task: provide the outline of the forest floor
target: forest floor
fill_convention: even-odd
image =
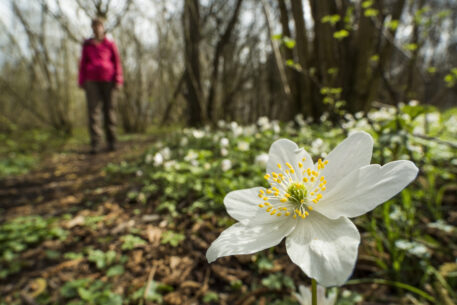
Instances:
[[[308,281],[299,269],[290,262],[283,245],[277,247],[274,260],[265,260],[265,264],[272,264],[258,271],[252,271],[252,255],[221,258],[213,264],[208,264],[205,257],[206,249],[222,230],[214,214],[199,214],[194,219],[185,215],[179,216],[172,222],[155,211],[158,202],[145,204],[129,201],[128,194],[137,187],[133,181],[106,175],[105,168],[111,163],[118,163],[139,157],[153,141],[150,137],[122,142],[117,152],[106,152],[94,156],[87,154],[87,146],[78,146],[68,151],[50,153],[42,160],[37,168],[24,175],[3,178],[0,182],[0,223],[19,217],[35,216],[53,220],[52,227],[61,229],[63,233],[52,239],[42,238],[37,242],[26,243],[27,248],[18,254],[19,269],[0,280],[0,304],[204,304],[272,304],[272,299],[290,296],[294,284],[287,283],[287,278],[293,279],[296,285]],[[399,298],[391,299],[388,286],[370,283],[351,286],[352,291],[357,290],[366,300],[372,299],[373,293],[380,302],[352,302],[347,304],[398,304]],[[359,263],[356,273],[360,276],[369,271],[363,269],[363,258]],[[252,282],[265,283],[253,289]],[[176,232],[185,232],[181,238]],[[400,303],[411,304],[406,299]],[[35,234],[24,230],[25,234]],[[278,283],[268,284],[268,280]],[[291,302],[276,304],[295,304]]]

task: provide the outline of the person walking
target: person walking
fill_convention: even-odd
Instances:
[[[120,57],[115,43],[107,38],[105,34],[104,19],[97,17],[92,20],[93,37],[84,41],[82,48],[82,54],[79,67],[79,86],[85,90],[87,103],[90,139],[91,148],[90,153],[93,154],[100,152],[101,148],[102,129],[101,126],[101,114],[103,112],[104,126],[108,147],[108,151],[114,151],[116,148],[116,137],[115,96],[118,89],[122,87],[123,81],[122,67]]]

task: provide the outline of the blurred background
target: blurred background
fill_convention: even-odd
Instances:
[[[67,134],[84,124],[86,107],[83,92],[77,88],[77,70],[83,40],[91,36],[90,19],[98,15],[107,17],[106,28],[110,37],[118,44],[125,73],[125,86],[118,100],[120,126],[127,132],[143,132],[151,125],[186,122],[190,125],[214,124],[219,120],[233,120],[249,124],[263,115],[273,119],[289,120],[299,113],[318,121],[324,112],[329,112],[331,121],[339,120],[339,109],[353,113],[381,104],[393,105],[414,100],[446,109],[455,104],[457,71],[452,69],[457,65],[456,3],[452,1],[387,1],[254,1],[246,0],[228,1],[80,0],[76,1],[56,0],[14,1],[2,0],[1,9],[0,131],[46,126]]]

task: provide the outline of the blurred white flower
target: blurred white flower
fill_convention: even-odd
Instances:
[[[273,121],[272,124],[272,128],[274,132],[275,133],[279,133],[280,131],[280,126],[278,121]]]
[[[268,162],[269,156],[267,153],[261,153],[261,154],[256,156],[255,160],[255,164],[259,166],[266,166],[267,162]]]
[[[410,241],[400,239],[395,242],[395,246],[400,249],[406,251],[411,254],[421,258],[426,258],[430,257],[430,253],[427,247],[426,247],[422,244],[414,241],[410,242]]]
[[[147,164],[151,163],[154,159],[153,155],[148,153],[145,157],[145,163]]]
[[[161,153],[159,152],[154,155],[154,166],[158,166],[162,164],[164,160],[164,159]]]
[[[295,117],[295,120],[300,127],[302,127],[306,125],[306,123],[303,117],[303,114],[299,113],[301,114],[297,114]]]
[[[175,167],[177,164],[178,163],[174,160],[169,160],[171,161],[166,161],[164,164],[164,168],[168,170],[174,168],[175,168]]]
[[[329,115],[327,114],[329,113],[325,112],[321,115],[320,120],[322,121],[326,121],[327,120]]]
[[[405,216],[402,210],[396,206],[394,206],[394,210],[389,215],[392,220],[396,220],[397,221],[401,220],[405,220],[406,217]]]
[[[183,146],[187,146],[189,141],[187,137],[182,137],[180,141],[180,145]]]
[[[226,122],[222,120],[220,120],[217,122],[217,126],[222,129],[223,128],[226,126]]]
[[[360,112],[355,113],[355,118],[357,119],[361,119],[363,117],[364,113],[360,111]]]
[[[224,137],[224,139],[223,137],[220,141],[220,145],[221,147],[225,147],[229,146],[229,139]]]
[[[411,106],[415,106],[419,105],[419,101],[417,100],[410,100],[408,104]]]
[[[257,121],[257,124],[260,126],[264,126],[269,125],[269,121],[268,117],[264,116],[260,117],[259,117]]]
[[[238,142],[237,146],[240,151],[248,151],[250,147],[249,143],[244,141],[239,141],[241,142]]]
[[[256,126],[254,125],[250,125],[246,127],[245,127],[243,131],[243,135],[246,136],[251,136],[255,134],[256,132]]]
[[[454,231],[455,229],[456,228],[451,225],[447,224],[446,222],[442,220],[438,220],[438,221],[431,223],[430,223],[427,225],[428,227],[438,229],[443,231],[447,233],[450,233]]]
[[[320,305],[334,305],[336,301],[337,295],[337,293],[333,290],[329,293],[328,297],[325,297],[325,288],[319,285],[317,287],[317,304]],[[300,305],[312,305],[312,295],[310,287],[306,287],[300,284],[299,289],[299,293],[293,293],[294,297],[296,298]]]
[[[143,171],[141,170],[137,170],[136,172],[136,176],[141,177],[143,175]]]
[[[228,155],[229,151],[225,148],[221,148],[221,152],[220,150],[221,156],[225,156],[224,157]]]
[[[193,130],[192,133],[193,136],[197,139],[203,138],[205,134],[206,133],[202,130]]]
[[[160,152],[164,158],[165,159],[170,159],[171,155],[171,151],[169,147],[164,147],[166,148],[163,148]]]
[[[197,159],[198,157],[198,153],[197,153],[193,150],[189,150],[184,158],[185,161],[192,161]]]
[[[232,165],[231,161],[228,159],[223,159],[221,163],[221,167],[223,171],[227,171],[231,169]]]

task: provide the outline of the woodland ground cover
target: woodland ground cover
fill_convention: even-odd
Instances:
[[[441,112],[432,107],[412,104],[395,107],[386,106],[364,114],[346,115],[335,127],[323,116],[321,124],[313,124],[297,116],[293,122],[282,123],[264,118],[249,126],[220,121],[216,126],[153,133],[154,141],[138,143],[125,141],[120,153],[97,157],[91,160],[81,154],[57,155],[54,164],[65,163],[72,164],[71,170],[56,167],[64,174],[48,177],[49,181],[58,184],[60,194],[43,192],[42,198],[25,198],[20,204],[16,204],[17,195],[2,187],[1,197],[2,221],[0,227],[0,304],[288,304],[298,304],[292,294],[300,284],[309,284],[306,278],[287,256],[283,245],[253,255],[222,258],[209,266],[204,255],[209,245],[223,230],[234,222],[225,211],[222,200],[229,191],[266,184],[263,178],[268,149],[273,141],[282,137],[288,138],[302,146],[316,159],[321,157],[354,130],[368,131],[376,139],[372,163],[384,164],[393,160],[410,159],[421,169],[418,178],[400,194],[367,215],[354,219],[363,237],[357,265],[351,280],[338,291],[338,304],[457,304],[457,274],[457,185],[456,181],[457,167],[457,108]],[[5,178],[6,184],[20,189],[20,179],[13,182]],[[46,166],[31,172],[43,172]]]

